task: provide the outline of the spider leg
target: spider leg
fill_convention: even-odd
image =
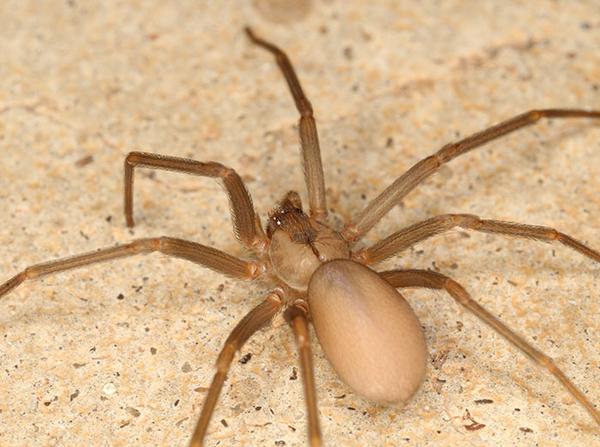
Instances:
[[[475,215],[463,214],[447,214],[437,216],[412,225],[389,236],[370,247],[358,251],[354,256],[366,264],[373,264],[384,260],[400,252],[421,241],[433,236],[450,230],[457,227],[483,232],[531,239],[548,242],[557,241],[600,263],[600,253],[566,234],[549,227],[523,224],[493,220],[484,220]]]
[[[201,162],[189,159],[141,152],[130,152],[125,159],[125,172],[124,179],[125,185],[124,208],[127,226],[134,227],[133,210],[133,190],[134,168],[139,167],[168,170],[195,175],[222,179],[230,201],[234,232],[237,238],[248,248],[256,252],[261,252],[266,245],[267,241],[254,209],[251,198],[240,176],[232,169],[216,162]]]
[[[273,291],[268,295],[264,301],[256,306],[240,320],[228,337],[216,363],[217,370],[214,376],[203,405],[201,413],[189,445],[191,447],[199,447],[203,445],[207,429],[228,372],[235,354],[252,335],[271,321],[272,318],[279,312],[283,305],[281,291]]]
[[[560,109],[543,109],[528,111],[456,142],[445,145],[433,155],[429,156],[418,162],[398,178],[379,195],[344,228],[342,235],[349,241],[357,241],[373,227],[384,215],[421,182],[434,173],[444,164],[469,151],[517,130],[533,124],[543,118],[600,118],[600,110]]]
[[[300,362],[303,380],[308,419],[309,442],[311,447],[320,447],[322,443],[318,412],[314,373],[307,316],[306,301],[299,300],[286,310],[287,317],[294,333],[300,356]]]
[[[261,264],[251,261],[242,260],[216,249],[193,242],[168,237],[138,239],[129,243],[116,246],[30,266],[0,285],[0,298],[26,280],[92,264],[144,253],[148,253],[157,251],[170,256],[186,259],[232,277],[244,279],[253,279],[262,274],[263,268]]]
[[[544,368],[554,376],[566,389],[590,414],[596,423],[600,425],[600,414],[586,397],[555,364],[551,358],[539,351],[509,328],[484,308],[472,299],[468,292],[459,284],[451,278],[436,272],[424,270],[393,270],[379,273],[382,277],[395,287],[416,287],[436,289],[444,289],[456,302],[464,307],[510,342],[538,365]]]
[[[299,129],[305,181],[308,190],[310,214],[318,220],[326,220],[327,212],[324,177],[317,130],[311,103],[305,95],[292,65],[287,55],[279,48],[273,44],[255,35],[251,29],[246,27],[245,32],[252,42],[273,54],[285,78],[296,105],[297,110],[300,114]]]

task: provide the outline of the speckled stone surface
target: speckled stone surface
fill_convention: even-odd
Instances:
[[[241,30],[246,23],[288,51],[317,113],[330,207],[338,221],[350,218],[406,168],[447,142],[533,107],[600,107],[600,6],[598,2],[510,1],[388,2],[345,1],[155,2],[6,1],[0,2],[0,282],[34,263],[148,236],[168,235],[197,241],[243,256],[232,234],[226,198],[215,181],[162,172],[140,171],[136,185],[136,228],[126,229],[122,212],[123,159],[130,149],[223,162],[238,170],[245,180],[262,216],[289,187],[304,191],[298,155],[296,111],[272,57],[248,43]],[[265,294],[265,285],[238,283],[184,261],[153,254],[101,264],[23,284],[0,300],[0,446],[187,446],[221,345],[232,326]],[[337,379],[314,339],[321,425],[327,446],[600,446],[599,429],[556,381],[442,293],[412,290],[405,293],[422,321],[430,348],[429,372],[421,391],[404,407],[377,407],[359,398]],[[597,405],[600,400],[600,265],[562,246],[456,230],[420,244],[381,267],[434,268],[459,280],[480,303],[549,355]],[[600,124],[583,120],[553,121],[523,131],[454,161],[412,193],[367,235],[366,244],[406,225],[442,212],[467,212],[486,217],[552,226],[600,248]],[[252,355],[245,364],[235,362],[210,429],[207,446],[305,446],[305,411],[293,339],[286,325],[257,334],[241,352]]]

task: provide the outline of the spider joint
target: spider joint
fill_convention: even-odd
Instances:
[[[286,295],[284,289],[281,287],[276,287],[269,293],[268,298],[275,301],[282,303]]]
[[[248,265],[248,279],[251,280],[257,279],[265,274],[267,270],[267,266],[266,263],[259,261],[251,261]]]
[[[463,228],[469,229],[470,228],[472,229],[477,227],[481,223],[481,219],[478,216],[470,214],[456,214],[452,216],[452,218],[454,224]]]
[[[351,259],[360,263],[367,265],[371,262],[368,255],[367,250],[363,249],[360,250],[351,254]]]
[[[528,113],[528,117],[531,122],[535,122],[542,118],[543,115],[541,111],[537,110],[532,110]]]
[[[348,224],[340,233],[340,234],[346,241],[351,242],[352,242],[358,239],[360,235],[360,231],[357,225],[353,224]]]

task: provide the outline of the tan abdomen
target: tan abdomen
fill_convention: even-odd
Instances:
[[[335,260],[321,265],[312,276],[308,289],[308,299],[312,318],[318,338],[327,358],[342,379],[359,394],[368,399],[379,402],[389,402],[406,401],[417,391],[424,377],[427,357],[427,348],[420,324],[411,307],[395,289],[375,272],[361,264],[348,260]]]

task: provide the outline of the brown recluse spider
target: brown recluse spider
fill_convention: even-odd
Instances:
[[[303,167],[308,196],[308,213],[304,213],[298,192],[289,191],[269,215],[265,230],[256,214],[249,194],[240,176],[232,169],[221,164],[139,152],[130,152],[125,161],[125,215],[128,227],[133,227],[133,181],[135,168],[163,169],[222,180],[230,201],[234,232],[239,240],[254,256],[252,260],[240,259],[216,249],[193,242],[170,237],[136,239],[128,243],[28,267],[0,286],[1,297],[26,280],[94,263],[154,251],[191,261],[234,278],[253,280],[260,277],[270,279],[274,286],[262,302],[248,312],[230,333],[216,363],[216,370],[190,443],[194,447],[203,445],[209,423],[234,356],[247,339],[281,312],[290,324],[298,347],[307,409],[310,446],[322,445],[319,423],[308,323],[312,322],[325,355],[339,375],[357,394],[376,402],[404,402],[419,389],[425,373],[427,350],[420,323],[409,305],[396,289],[413,287],[445,290],[449,295],[555,377],[572,397],[587,410],[596,423],[600,425],[600,414],[594,406],[548,356],[539,351],[473,300],[470,295],[459,283],[440,273],[424,270],[394,270],[377,273],[370,267],[407,249],[418,242],[457,227],[483,232],[560,243],[600,263],[600,253],[554,228],[484,219],[468,214],[446,214],[433,217],[400,230],[367,248],[354,249],[354,245],[389,211],[420,183],[453,159],[493,140],[535,123],[542,118],[600,118],[600,110],[558,109],[531,110],[454,143],[447,144],[434,154],[418,162],[376,197],[339,232],[328,223],[324,178],[316,126],[312,108],[285,53],[246,28],[249,41],[273,54],[286,80],[300,115],[299,129]]]

